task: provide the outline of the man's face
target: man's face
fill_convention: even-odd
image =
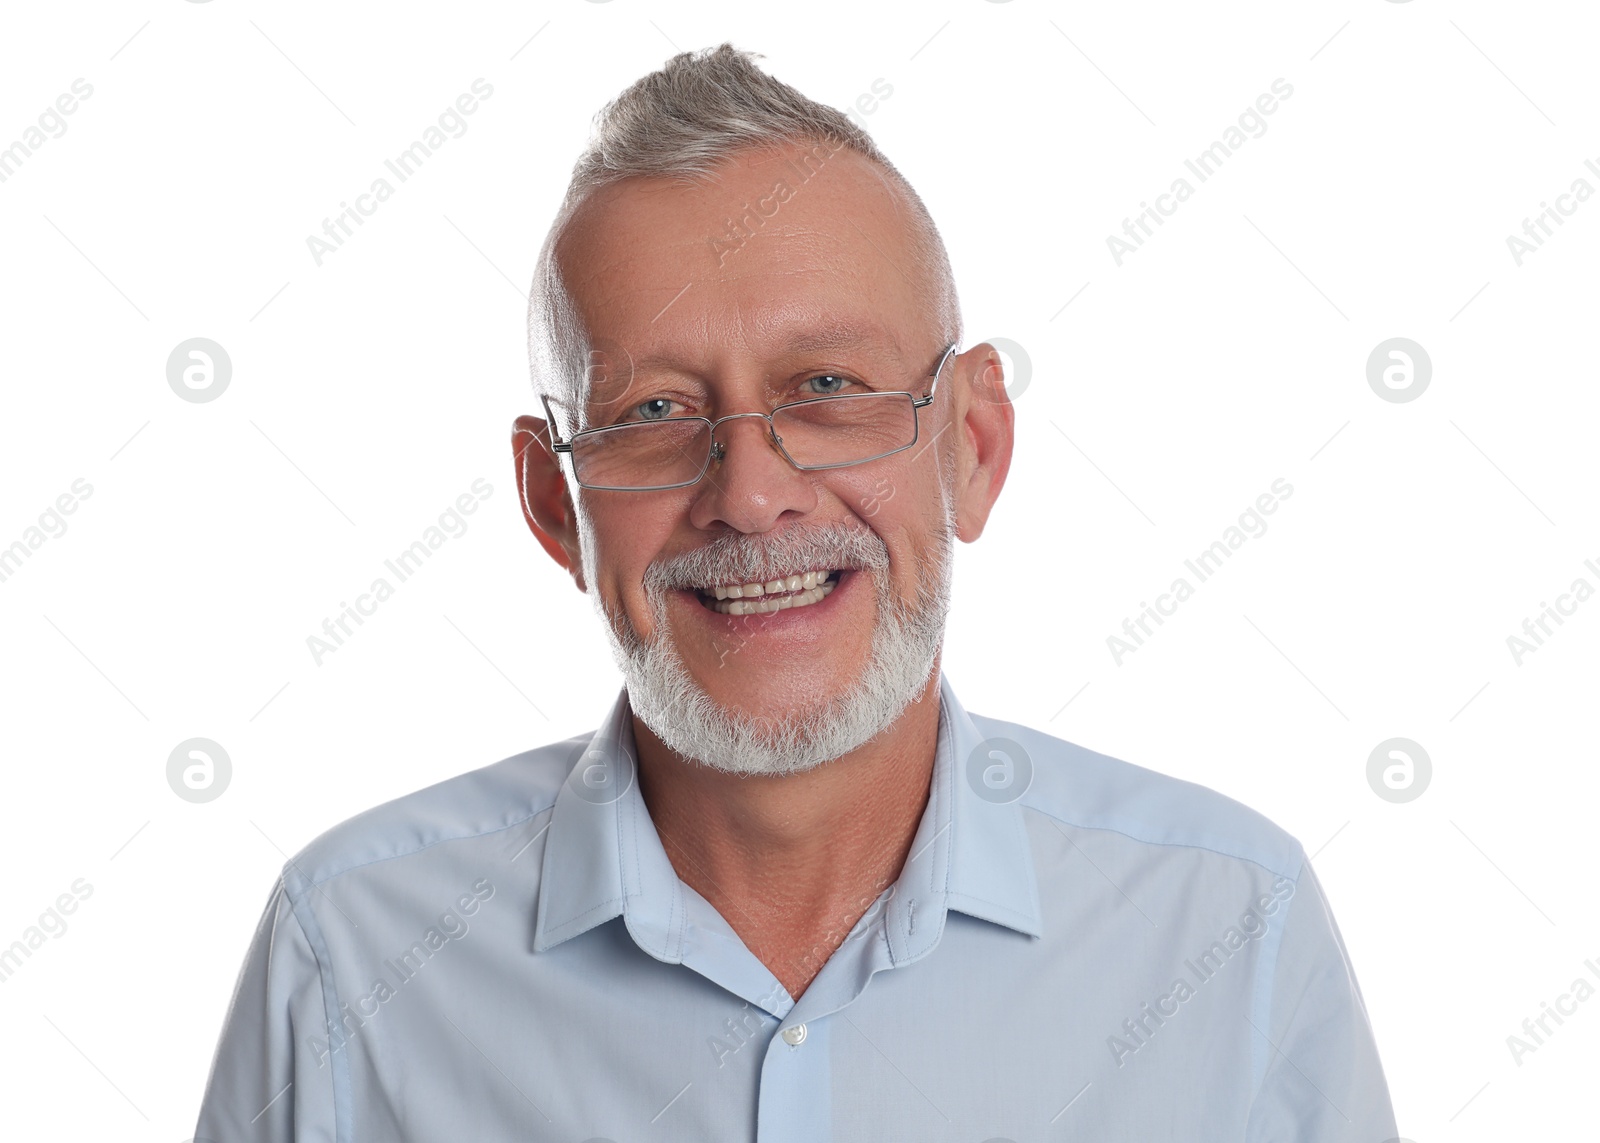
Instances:
[[[896,715],[928,680],[942,627],[955,514],[956,432],[944,439],[956,403],[948,367],[936,403],[918,412],[919,440],[903,452],[851,467],[803,473],[777,451],[761,418],[731,420],[716,431],[725,452],[692,487],[642,492],[573,489],[584,575],[624,660],[636,711],[668,744],[677,746],[644,709],[694,701],[748,728],[835,723],[864,685]],[[561,431],[670,416],[767,412],[784,401],[871,389],[925,392],[944,345],[913,255],[905,205],[871,163],[846,150],[833,152],[804,180],[795,147],[745,152],[723,168],[714,186],[685,186],[662,180],[632,180],[597,193],[577,213],[558,248],[564,281],[596,348],[580,417],[561,409]],[[715,588],[809,573],[829,575],[817,586],[732,600],[717,601]],[[727,238],[730,217],[757,231],[742,243]],[[804,768],[766,760],[755,769]],[[640,686],[657,692],[641,708]],[[765,611],[787,594],[792,605]]]

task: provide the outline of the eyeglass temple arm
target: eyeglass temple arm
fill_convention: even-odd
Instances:
[[[549,434],[553,451],[560,453],[573,451],[570,441],[561,441],[556,427],[556,419],[552,410],[547,395],[541,394],[540,399],[545,410],[547,430]]]
[[[936,393],[939,380],[945,365],[955,350],[958,343],[951,343],[944,352],[932,376],[932,382],[926,395],[922,397],[913,397],[913,405],[918,408],[925,407],[933,402]]]

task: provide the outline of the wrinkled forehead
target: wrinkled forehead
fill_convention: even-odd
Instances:
[[[799,145],[743,152],[722,164],[703,185],[663,179],[630,179],[595,192],[572,216],[555,250],[574,316],[585,327],[590,349],[582,402],[613,400],[624,381],[666,373],[712,378],[730,371],[779,375],[817,362],[885,373],[915,371],[931,292],[916,258],[915,232],[903,194],[876,164],[850,151],[809,150]]]

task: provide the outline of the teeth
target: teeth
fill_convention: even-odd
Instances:
[[[717,600],[758,599],[764,596],[799,592],[823,585],[831,573],[827,570],[816,570],[763,582],[726,586],[718,585],[702,589],[707,594],[713,595]]]
[[[722,614],[734,616],[771,613],[781,610],[807,606],[823,599],[835,589],[836,584],[824,582],[828,573],[817,573],[818,581],[815,586],[801,590],[795,594],[773,599],[740,599],[730,598],[712,605],[712,609]]]

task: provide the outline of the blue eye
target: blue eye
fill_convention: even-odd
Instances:
[[[843,390],[843,388],[851,383],[848,379],[838,375],[817,375],[806,380],[803,384],[810,385],[816,382],[831,383],[837,382],[838,388],[826,387],[815,390],[815,395],[822,396],[835,395]]]
[[[633,411],[639,415],[640,419],[647,421],[665,419],[669,414],[671,407],[676,403],[666,398],[653,398],[635,406]]]

